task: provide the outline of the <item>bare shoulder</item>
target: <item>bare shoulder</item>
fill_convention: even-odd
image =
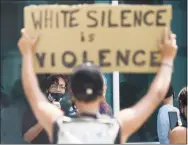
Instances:
[[[169,139],[170,137],[170,143],[175,144],[186,144],[186,138],[187,132],[187,128],[179,126],[175,128],[170,132],[169,136],[170,134]]]
[[[170,132],[175,133],[186,133],[187,129],[185,127],[179,126],[177,127],[176,127]]]

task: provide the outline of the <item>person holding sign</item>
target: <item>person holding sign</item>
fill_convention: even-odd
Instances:
[[[49,103],[40,89],[33,67],[33,52],[35,52],[35,48],[38,38],[39,37],[32,37],[27,33],[26,29],[22,29],[21,32],[22,36],[18,42],[18,46],[22,55],[22,78],[24,90],[34,113],[39,122],[47,132],[50,140],[53,143],[61,144],[66,143],[93,143],[91,144],[100,143],[124,143],[128,138],[131,135],[138,130],[154,111],[164,98],[168,90],[171,80],[173,69],[173,63],[177,52],[176,37],[167,29],[165,29],[164,33],[158,43],[159,47],[161,50],[162,59],[160,68],[149,89],[145,96],[133,106],[129,108],[121,110],[118,115],[114,118],[103,117],[98,114],[99,103],[101,102],[101,97],[103,97],[103,75],[100,69],[97,65],[90,63],[85,63],[75,68],[71,77],[71,88],[74,95],[75,103],[78,110],[78,115],[72,118],[64,116],[61,110]]]

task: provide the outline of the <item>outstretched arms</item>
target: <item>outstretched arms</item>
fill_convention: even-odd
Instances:
[[[153,112],[164,98],[167,91],[170,83],[173,70],[173,62],[176,55],[177,49],[176,40],[176,36],[170,33],[168,29],[165,29],[164,35],[162,36],[162,40],[159,41],[159,47],[161,48],[162,54],[162,61],[160,69],[153,81],[147,93],[140,101],[130,108],[122,110],[118,115],[117,117],[119,121],[121,126],[122,138],[121,138],[123,143],[130,135],[131,135],[138,130]]]
[[[22,82],[24,90],[30,105],[37,119],[42,126],[47,132],[51,140],[52,134],[52,128],[54,119],[59,116],[63,114],[61,110],[49,102],[44,95],[40,89],[37,78],[34,72],[33,63],[33,52],[35,48],[36,42],[37,44],[38,37],[32,38],[27,33],[25,29],[22,29],[21,31],[22,35],[18,43],[18,46],[22,55]]]

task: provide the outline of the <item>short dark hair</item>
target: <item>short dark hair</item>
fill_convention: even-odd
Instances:
[[[172,97],[173,97],[174,100],[175,96],[175,93],[173,88],[172,85],[170,85],[167,93],[165,97],[165,99]]]
[[[187,106],[187,87],[184,87],[180,92],[178,96],[178,100],[179,104],[183,106]]]
[[[86,102],[90,102],[95,100],[100,96],[102,96],[103,90],[103,83],[104,85],[103,79],[103,75],[99,67],[96,65],[92,63],[84,63],[75,68],[71,77],[70,86],[72,90],[72,92],[75,98],[80,101]]]
[[[43,80],[42,85],[42,89],[45,91],[50,88],[51,85],[55,83],[59,84],[58,83],[60,82],[58,82],[60,77],[61,78],[65,81],[65,84],[66,88],[68,83],[69,77],[68,76],[60,74],[50,74],[52,75],[47,75],[45,79]]]

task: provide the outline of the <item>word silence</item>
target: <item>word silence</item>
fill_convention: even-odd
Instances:
[[[39,31],[41,35],[37,47],[37,51],[35,55],[35,69],[37,73],[70,73],[74,67],[84,62],[90,61],[99,65],[104,72],[112,72],[114,71],[140,73],[152,73],[157,71],[160,63],[160,51],[157,47],[157,39],[161,34],[165,27],[170,27],[172,8],[168,5],[157,6],[145,5],[121,5],[117,6],[107,5],[75,5],[71,6],[59,5],[40,5],[38,6],[28,6],[24,8],[24,24],[29,33],[32,35]]]

